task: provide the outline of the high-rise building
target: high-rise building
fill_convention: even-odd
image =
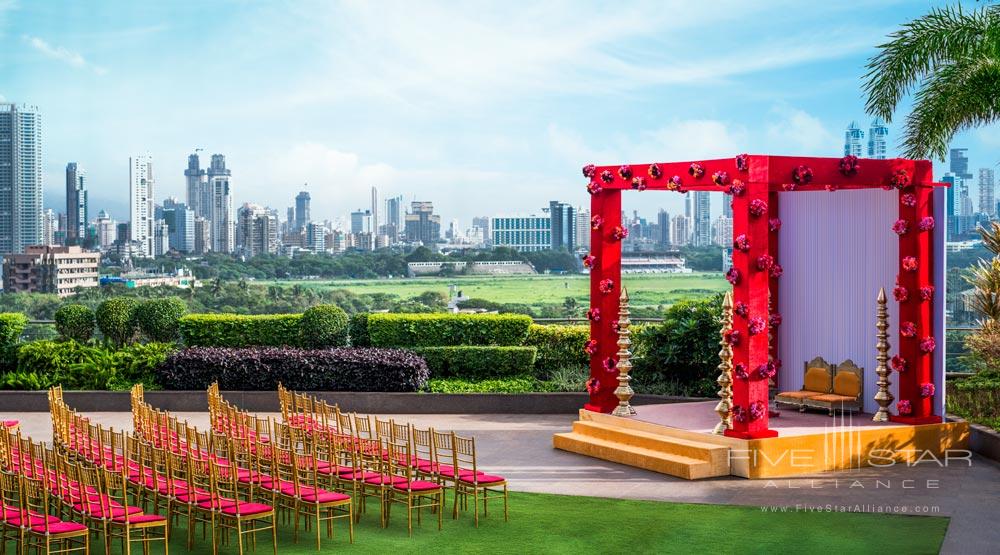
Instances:
[[[373,222],[371,211],[366,209],[359,209],[350,213],[351,231],[352,234],[367,233],[371,233]]]
[[[678,215],[673,218],[671,229],[671,242],[672,246],[684,246],[689,244],[690,230],[691,229],[690,218],[684,215]]]
[[[213,154],[211,158],[211,164],[208,170],[208,181],[211,192],[211,231],[212,251],[220,253],[233,253],[235,246],[235,219],[231,180],[231,170],[226,167],[224,154]]]
[[[591,246],[591,213],[589,208],[580,208],[578,207],[576,211],[576,241],[578,249],[589,249]],[[476,222],[474,219],[474,226]]]
[[[69,162],[66,167],[66,245],[73,245],[83,244],[86,239],[86,229],[89,220],[87,210],[86,172],[75,162]]]
[[[711,193],[704,191],[696,191],[694,194],[693,238],[692,242],[694,246],[706,246],[711,245],[712,241],[711,232],[710,207]]]
[[[690,192],[686,192],[684,195],[684,200],[685,210],[684,214],[687,218],[692,219],[692,198]]]
[[[0,102],[0,253],[23,253],[27,247],[42,242],[43,175],[41,137],[41,117],[37,107]]]
[[[493,247],[509,247],[521,252],[539,251],[550,249],[552,245],[551,229],[552,221],[551,217],[545,216],[518,216],[510,217],[501,216],[492,218],[491,225]]]
[[[153,256],[161,256],[167,254],[170,248],[170,229],[164,219],[157,219],[154,221],[153,234]]]
[[[390,243],[396,243],[403,229],[402,223],[403,199],[401,196],[387,198],[385,202],[386,206],[385,223],[381,230],[382,234],[388,236]]]
[[[40,244],[47,245],[57,245],[57,235],[59,228],[59,216],[51,209],[44,209],[42,216],[42,239]]]
[[[203,205],[203,201],[207,201],[209,195],[206,169],[201,169],[199,156],[196,152],[189,155],[188,160],[188,167],[184,172],[186,183],[186,206],[194,212],[196,216],[207,217],[210,207],[207,203]]]
[[[296,195],[295,199],[294,222],[293,231],[302,231],[311,220],[311,197],[308,191],[303,190]]]
[[[671,243],[670,236],[671,226],[669,213],[662,209],[660,209],[657,214],[657,234],[654,241],[661,247],[668,247]]]
[[[992,217],[996,215],[995,186],[995,175],[993,169],[985,168],[979,169],[979,212]]]
[[[79,246],[29,245],[22,254],[6,254],[3,259],[3,283],[5,292],[33,292],[58,294],[61,298],[75,294],[78,288],[98,287],[99,283],[98,267],[101,253],[86,251]]]
[[[168,199],[164,201],[162,212],[163,220],[167,226],[169,237],[169,248],[174,249],[182,253],[193,253],[195,249],[195,211],[184,203],[179,203],[174,199]]]
[[[130,177],[130,240],[136,243],[137,253],[141,256],[151,256],[154,249],[154,240],[153,236],[154,216],[155,181],[153,175],[151,157],[147,154],[130,157],[129,173]]]
[[[969,149],[963,148],[951,148],[949,154],[949,171],[962,180],[971,180],[973,176],[968,170],[968,158],[966,154]]]
[[[380,228],[379,209],[378,192],[376,186],[371,186],[371,206],[370,210],[371,214],[371,232],[374,234],[378,234]]]
[[[733,217],[733,201],[732,197],[727,195],[722,197],[722,215],[731,218]]]
[[[322,224],[318,222],[311,222],[306,224],[305,233],[305,248],[315,253],[325,252],[325,242],[326,230]]]
[[[725,216],[720,216],[715,221],[713,228],[713,244],[726,247],[732,244],[733,238],[733,218]]]
[[[246,203],[238,210],[237,239],[237,252],[244,256],[251,257],[266,254],[276,254],[278,250],[278,224],[276,211],[254,204]]]
[[[872,120],[869,131],[868,150],[868,157],[875,159],[885,159],[887,156],[887,149],[888,127],[881,118],[876,117]]]
[[[433,213],[433,203],[429,201],[412,201],[411,206],[411,212],[405,215],[405,231],[406,240],[411,243],[420,242],[424,244],[437,243],[440,239],[441,217]]]
[[[565,250],[571,252],[575,251],[577,244],[577,224],[575,216],[575,209],[571,205],[557,201],[550,201],[549,206],[549,214],[551,221],[551,248],[554,250]]]
[[[844,156],[851,155],[861,157],[864,155],[863,142],[864,134],[863,130],[859,128],[856,122],[852,121],[846,129],[845,133]]]
[[[204,254],[212,250],[212,242],[211,238],[212,226],[210,221],[205,218],[196,216],[194,222],[194,249],[193,254]]]
[[[96,244],[102,251],[107,249],[115,242],[116,222],[105,210],[100,210],[95,221],[96,233]]]

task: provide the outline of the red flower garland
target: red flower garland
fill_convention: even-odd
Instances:
[[[603,365],[607,372],[614,372],[616,369],[616,360],[612,357],[608,357],[604,360]]]
[[[919,266],[919,262],[915,257],[911,256],[903,257],[901,261],[902,267],[905,271],[914,272],[918,270]]]
[[[745,410],[741,405],[737,405],[732,408],[732,417],[735,422],[741,423],[745,423],[747,420],[747,415]]]
[[[599,282],[599,291],[604,294],[607,294],[612,292],[614,288],[614,281],[611,279],[604,279]]]
[[[780,230],[782,226],[782,222],[780,218],[770,218],[768,224],[769,222],[769,228],[771,232],[776,232]]]
[[[847,155],[842,158],[839,164],[839,169],[842,174],[846,176],[853,176],[857,174],[860,168],[859,160],[858,157],[851,155]]]
[[[924,398],[933,397],[936,391],[935,384],[929,382],[925,382],[920,384],[920,395]]]
[[[632,170],[630,166],[626,165],[621,165],[618,170],[618,173],[621,178],[625,180],[629,180],[632,176]]]
[[[749,335],[753,336],[765,331],[767,327],[767,324],[763,317],[752,317],[749,322],[748,329]]]
[[[662,176],[662,171],[658,164],[654,163],[649,166],[649,167],[647,172],[650,178],[655,179],[660,179]]]
[[[604,222],[604,219],[600,214],[592,216],[591,221],[591,226],[592,230],[596,230],[600,229]]]
[[[593,164],[587,164],[582,169],[583,176],[587,178],[592,178],[596,173],[596,166]]]
[[[689,166],[688,173],[696,179],[700,179],[704,175],[705,171],[704,167],[698,163],[693,163]]]
[[[589,339],[584,345],[584,351],[589,355],[593,355],[597,352],[598,344],[597,339]]]
[[[680,175],[675,175],[667,181],[666,186],[667,190],[674,191],[682,191],[682,181]]]
[[[908,364],[906,360],[901,356],[897,354],[892,357],[890,361],[890,365],[892,369],[898,372],[904,372],[907,368]]]
[[[620,241],[628,237],[629,233],[628,228],[620,226],[616,226],[612,231],[611,236],[613,240]]]
[[[929,353],[933,352],[936,348],[936,339],[932,336],[928,336],[923,338],[920,342],[920,350],[925,353]]]
[[[900,200],[901,204],[910,207],[916,207],[917,203],[917,198],[914,194],[908,193],[900,195]]]
[[[908,415],[912,413],[912,407],[910,401],[906,400],[899,400],[897,403],[897,411],[899,415]]]
[[[734,179],[731,184],[728,191],[730,194],[736,197],[743,196],[746,191],[746,187],[743,181],[738,179]]]
[[[800,165],[793,170],[792,177],[794,183],[798,185],[805,185],[811,182],[813,178],[813,172],[811,168],[804,165]]]
[[[935,290],[934,286],[924,286],[919,289],[919,294],[922,301],[927,301],[932,300]]]
[[[839,189],[836,185],[832,184],[826,184],[824,187],[826,191],[830,192],[834,192]]]
[[[911,321],[907,321],[900,324],[900,335],[904,337],[915,337],[917,333],[917,329],[915,323]]]
[[[769,324],[771,328],[776,328],[780,326],[783,320],[782,315],[778,312],[772,312],[769,317]]]
[[[736,378],[744,380],[749,380],[749,374],[746,367],[743,363],[735,363],[733,370],[733,374]]]
[[[741,278],[741,274],[739,270],[734,266],[729,269],[726,273],[726,278],[731,284],[735,286],[739,283]]]
[[[751,216],[758,217],[766,214],[768,210],[768,206],[766,202],[761,199],[753,199],[749,204],[748,210]]]
[[[724,186],[728,183],[729,179],[728,173],[720,170],[713,173],[712,178],[713,183],[719,186]]]
[[[591,377],[585,384],[588,394],[593,395],[600,390],[600,383],[598,379]]]
[[[770,379],[777,374],[777,363],[771,361],[757,366],[756,371],[759,377],[763,379]]]
[[[904,219],[897,219],[892,226],[892,231],[900,236],[904,235],[908,232],[909,228],[909,222]]]
[[[763,271],[768,271],[775,265],[775,260],[773,256],[766,254],[759,256],[756,260],[756,265],[758,270]]]
[[[762,418],[766,415],[767,411],[766,405],[760,401],[756,401],[750,405],[749,414],[750,420],[753,421],[758,420]]]
[[[733,245],[735,249],[744,252],[748,252],[751,247],[749,240],[745,234],[739,234],[734,240]]]
[[[646,182],[646,178],[641,176],[637,176],[632,179],[631,183],[631,187],[635,190],[642,191],[646,190],[647,186]]]
[[[909,297],[909,293],[907,288],[901,285],[897,284],[893,290],[893,295],[894,299],[898,302],[905,302]]]
[[[783,267],[779,264],[775,263],[771,268],[769,272],[770,277],[775,278],[780,278],[783,274]]]
[[[921,219],[918,225],[919,230],[924,232],[928,231],[933,230],[935,226],[935,222],[934,218],[930,216],[926,216]]]
[[[582,257],[582,262],[584,266],[589,269],[593,267],[597,257],[591,254],[589,254]]]
[[[796,187],[796,183],[785,183],[781,185],[783,190],[786,191],[794,191]]]
[[[735,164],[738,171],[743,172],[748,171],[749,167],[749,159],[748,154],[740,154],[735,157]]]
[[[722,338],[732,346],[737,346],[740,341],[740,333],[738,330],[734,330],[730,329],[725,331]]]
[[[601,319],[601,309],[596,307],[588,310],[586,314],[587,319],[592,322],[599,322]]]
[[[741,301],[737,301],[733,309],[735,314],[743,318],[747,318],[749,311],[749,307],[745,302]]]
[[[911,181],[910,177],[907,171],[903,169],[897,169],[892,175],[889,182],[891,187],[897,189],[902,189],[910,185]]]
[[[587,185],[587,190],[589,194],[594,195],[601,193],[603,191],[603,187],[599,183],[595,182],[592,182]]]
[[[601,180],[607,183],[612,183],[614,180],[614,174],[609,170],[603,170],[600,176]]]

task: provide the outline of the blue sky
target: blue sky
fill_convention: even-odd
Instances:
[[[388,194],[435,201],[446,220],[457,217],[465,227],[472,215],[536,212],[552,198],[579,204],[589,203],[579,169],[585,163],[647,162],[732,156],[741,152],[840,156],[844,126],[854,118],[868,127],[859,86],[864,64],[878,43],[901,22],[926,12],[933,2],[729,2],[530,3],[141,1],[72,2],[0,0],[0,98],[39,106],[43,113],[47,206],[63,207],[63,167],[77,160],[90,174],[91,214],[107,206],[119,220],[126,219],[128,156],[148,151],[154,158],[159,194],[183,197],[183,170],[194,147],[225,154],[232,169],[237,202],[252,201],[284,209],[307,181],[315,217],[338,218],[367,203],[371,184]],[[1000,133],[995,127],[962,135],[955,145],[969,147],[972,167],[996,165]],[[674,213],[681,209],[678,195],[627,195],[626,208],[651,217],[660,206]]]

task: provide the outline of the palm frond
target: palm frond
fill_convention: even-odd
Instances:
[[[973,127],[991,123],[1000,119],[1000,58],[980,58],[959,60],[940,67],[926,78],[914,98],[914,107],[908,116],[902,144],[904,156],[917,159],[932,156],[943,158],[947,154],[949,142],[957,132]]]
[[[925,75],[941,65],[983,54],[995,53],[998,28],[1000,21],[1000,6],[988,6],[972,12],[965,12],[960,5],[933,9],[926,15],[904,24],[902,28],[889,36],[889,41],[879,46],[880,52],[869,61],[863,89],[867,94],[866,111],[889,122],[898,103]]]

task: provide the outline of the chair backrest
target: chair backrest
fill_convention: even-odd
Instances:
[[[353,412],[354,422],[354,429],[358,438],[373,438],[371,422],[369,415],[361,415]]]
[[[457,464],[455,448],[455,436],[454,432],[441,432],[436,430],[432,430],[433,442],[433,455],[432,460],[442,466],[451,466],[457,468]]]
[[[833,393],[840,395],[848,396],[860,399],[863,393],[863,369],[855,365],[852,360],[848,359],[837,366],[835,375],[833,381]]]
[[[20,475],[19,478],[21,494],[21,500],[19,507],[21,514],[32,513],[47,515],[51,514],[49,506],[49,494],[43,479]],[[39,519],[45,535],[49,535],[49,519]],[[33,525],[32,529],[37,531],[37,527]]]
[[[414,468],[409,462],[411,459],[411,450],[408,442],[400,441],[384,441],[386,452],[385,462],[386,460],[385,473],[391,476],[395,476],[404,477],[408,483],[414,481]]]
[[[802,389],[806,391],[810,391],[826,393],[831,393],[833,385],[833,365],[827,362],[821,357],[816,357],[810,361],[804,363],[803,385]]]
[[[382,439],[394,440],[393,433],[393,428],[391,419],[383,420],[374,415],[375,434],[375,438]]]
[[[477,465],[475,443],[474,438],[467,438],[455,435],[454,437],[455,469],[457,475],[464,470],[468,470],[475,474],[477,470]]]
[[[438,461],[434,459],[433,436],[433,428],[422,429],[415,427],[411,427],[412,447],[414,457],[433,463]]]
[[[353,420],[351,414],[342,412],[338,408],[336,410],[338,429],[339,432],[350,436],[355,436],[354,431]]]

